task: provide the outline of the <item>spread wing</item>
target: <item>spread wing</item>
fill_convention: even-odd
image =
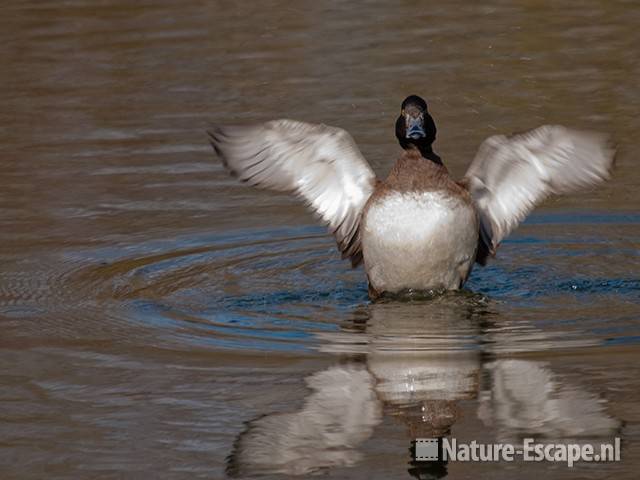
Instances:
[[[343,258],[349,257],[355,268],[362,260],[359,226],[362,209],[373,191],[376,180],[375,174],[360,152],[351,136],[344,129],[289,120],[276,120],[262,124],[250,126],[215,126],[209,133],[212,145],[228,170],[242,181],[259,188],[293,193],[302,198],[328,225],[335,237]]]
[[[550,195],[571,193],[585,187],[597,184],[609,178],[615,155],[615,151],[606,134],[573,130],[560,126],[546,125],[524,133],[510,136],[493,136],[484,141],[469,168],[465,178],[480,215],[480,239],[477,261],[484,265],[488,256],[494,254],[500,242],[541,202]]]

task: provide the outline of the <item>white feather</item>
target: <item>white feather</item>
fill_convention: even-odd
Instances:
[[[364,261],[370,283],[378,291],[396,292],[405,289],[425,290],[436,289],[458,289],[468,274],[474,261],[478,237],[478,226],[476,214],[472,206],[463,200],[444,191],[401,193],[395,192],[376,201],[367,209],[363,223],[362,237]]]
[[[488,138],[480,147],[466,174],[472,195],[480,214],[482,240],[493,253],[499,244],[536,206],[551,194],[566,194],[608,179],[615,155],[615,151],[608,142],[608,136],[600,133],[579,131],[560,126],[545,125],[525,133],[510,136],[498,135]]]
[[[345,256],[351,256],[357,264],[360,248],[358,230],[361,212],[373,190],[377,178],[350,135],[344,129],[289,120],[275,120],[263,124],[250,126],[217,126],[210,133],[213,146],[222,158],[226,167],[243,181],[260,188],[296,193],[328,224],[335,235],[340,249]]]

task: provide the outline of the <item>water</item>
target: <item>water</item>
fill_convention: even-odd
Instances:
[[[272,2],[253,5],[187,1],[140,5],[108,0],[100,2],[23,2],[5,7],[0,22],[2,76],[0,95],[0,329],[0,471],[2,478],[210,478],[322,474],[329,478],[479,478],[636,478],[639,463],[640,255],[639,174],[635,164],[640,126],[638,7],[634,2],[514,2],[419,4]],[[581,195],[547,201],[501,246],[497,260],[473,272],[466,291],[422,301],[369,304],[363,272],[340,260],[331,238],[295,200],[238,186],[214,160],[204,132],[212,121],[243,122],[289,117],[348,128],[377,173],[385,175],[398,153],[392,129],[400,101],[411,92],[425,96],[438,126],[436,149],[454,174],[461,177],[480,142],[488,136],[554,123],[613,132],[620,149],[612,182]],[[461,441],[516,441],[528,435],[544,441],[622,441],[622,462],[567,466],[547,463],[450,463],[446,468],[411,464],[409,450],[412,438],[451,435]]]

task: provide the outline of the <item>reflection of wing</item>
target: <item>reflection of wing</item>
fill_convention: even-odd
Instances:
[[[232,454],[228,458],[227,472],[233,476],[241,476],[271,473],[302,475],[327,467],[352,465],[360,459],[355,448],[372,434],[374,426],[381,421],[380,405],[373,391],[373,379],[364,367],[359,365],[335,366],[308,377],[307,383],[313,391],[307,398],[301,411],[293,413],[282,413],[263,416],[248,423],[248,427],[236,440]]]
[[[277,120],[254,126],[216,126],[210,133],[211,143],[227,168],[242,181],[260,188],[293,193],[302,198],[329,226],[336,239],[344,258],[350,257],[355,267],[361,260],[359,225],[361,212],[375,185],[376,177],[350,135],[343,129],[288,120]]]
[[[520,360],[498,360],[486,366],[491,373],[492,383],[491,392],[487,392],[486,400],[480,407],[478,415],[487,424],[495,424],[502,433],[501,440],[517,437],[524,434],[528,436],[565,437],[596,437],[613,435],[621,426],[620,421],[611,417],[605,412],[601,400],[596,396],[573,385],[564,385],[554,379],[551,371],[546,368],[544,363]]]
[[[577,131],[558,126],[543,126],[528,132],[507,137],[501,135],[489,137],[481,146],[466,174],[470,191],[480,214],[481,225],[478,261],[483,265],[489,255],[493,255],[500,242],[541,202],[550,194],[566,194],[608,179],[616,151],[608,144],[608,136],[598,133]]]

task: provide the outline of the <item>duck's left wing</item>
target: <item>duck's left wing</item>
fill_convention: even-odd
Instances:
[[[484,141],[465,175],[465,181],[480,214],[480,239],[477,261],[484,265],[488,256],[493,256],[499,244],[536,206],[551,194],[566,194],[601,182],[609,178],[615,155],[615,150],[610,143],[607,134],[574,130],[559,126],[546,125],[527,132],[510,136],[499,135],[491,137]]]
[[[329,226],[335,237],[343,258],[349,257],[354,267],[362,260],[359,226],[362,209],[373,191],[376,181],[375,174],[360,152],[352,137],[344,130],[339,128],[288,120],[276,120],[262,124],[250,126],[215,126],[209,133],[212,145],[228,170],[242,181],[259,188],[293,193],[302,198]]]

